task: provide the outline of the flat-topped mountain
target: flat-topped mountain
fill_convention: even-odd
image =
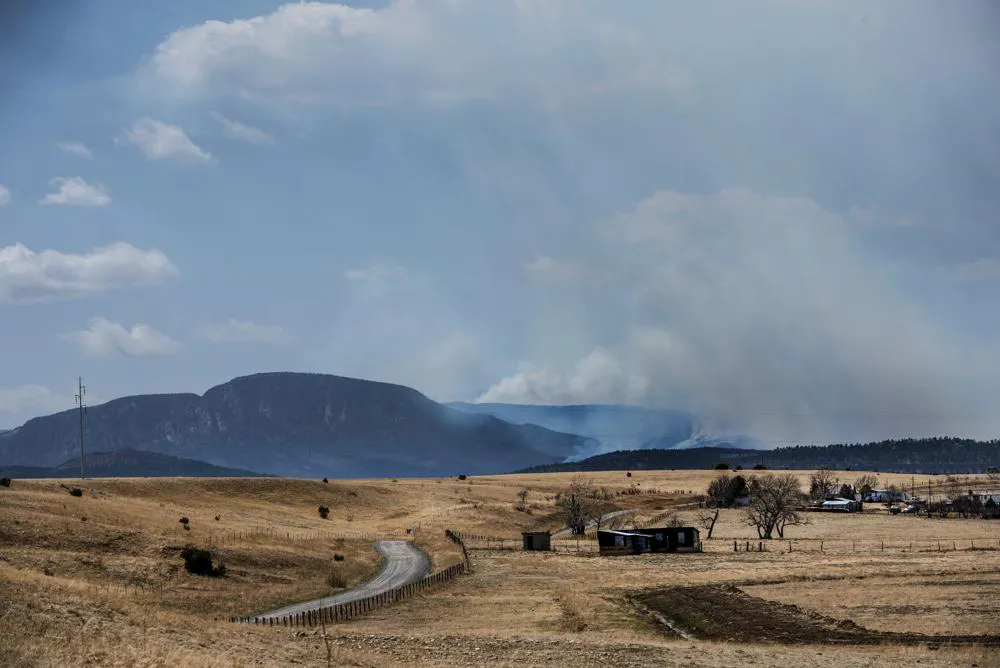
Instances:
[[[210,389],[203,394],[166,394],[129,396],[88,408],[85,437],[88,450],[108,452],[135,449],[204,461],[215,465],[283,475],[343,477],[496,473],[563,460],[586,445],[587,438],[530,425],[513,425],[492,416],[457,411],[437,403],[413,389],[398,385],[328,375],[280,372],[244,376]],[[77,456],[79,447],[78,416],[71,410],[31,420],[0,436],[0,466],[57,466]]]

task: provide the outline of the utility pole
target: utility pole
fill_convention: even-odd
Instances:
[[[82,377],[78,377],[78,392],[75,396],[75,400],[78,405],[79,421],[80,457],[80,474],[81,480],[85,478],[84,469],[84,418],[86,410],[85,399],[85,395],[86,389],[82,381]]]

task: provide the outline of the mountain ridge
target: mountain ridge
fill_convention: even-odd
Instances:
[[[586,439],[534,426],[512,425],[494,417],[455,411],[406,386],[323,374],[272,372],[240,376],[203,392],[138,395],[119,398],[87,409],[85,440],[94,450],[113,451],[130,448],[205,461],[213,465],[287,475],[343,477],[491,473],[564,459],[551,453],[573,453]],[[1,464],[53,467],[74,456],[79,447],[78,417],[73,409],[33,419],[0,436],[0,460]]]

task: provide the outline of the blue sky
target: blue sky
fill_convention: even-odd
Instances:
[[[926,434],[997,435],[1000,215],[1000,12],[991,1],[899,0],[868,4],[779,0],[739,3],[400,0],[350,5],[212,0],[137,3],[120,0],[75,0],[57,14],[15,1],[0,22],[0,427],[71,406],[75,376],[85,376],[94,402],[134,393],[204,390],[238,375],[275,369],[326,372],[410,384],[438,400],[477,399],[517,402],[628,402],[696,411],[713,430],[746,432],[770,443],[835,441]]]

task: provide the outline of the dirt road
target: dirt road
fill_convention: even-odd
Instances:
[[[384,565],[376,576],[352,589],[332,596],[291,605],[257,615],[256,619],[264,620],[286,616],[358,600],[384,592],[399,586],[417,581],[426,575],[430,567],[427,556],[409,541],[401,540],[376,541],[375,548],[385,559]]]

